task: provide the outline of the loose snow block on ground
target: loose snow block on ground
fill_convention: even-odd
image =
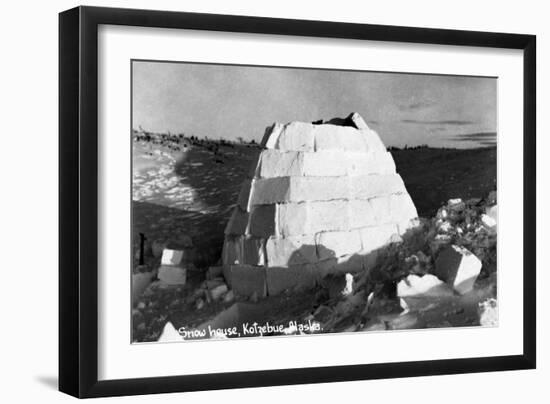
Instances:
[[[410,275],[398,282],[397,287],[397,296],[402,298],[409,297],[438,297],[451,296],[454,294],[452,289],[445,283],[433,275],[427,274],[421,277],[416,275]]]
[[[462,294],[466,293],[473,289],[473,286],[482,268],[482,263],[475,255],[463,247],[453,245],[447,247],[442,250],[436,260],[435,267],[435,274],[454,288],[458,292]]]
[[[165,265],[161,265],[158,270],[158,278],[163,282],[170,285],[184,285],[186,282],[186,269],[176,266]]]
[[[184,251],[180,250],[164,249],[162,255],[161,261],[161,265],[172,265],[177,266],[181,263],[184,256]]]

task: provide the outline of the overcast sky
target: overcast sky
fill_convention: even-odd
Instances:
[[[265,128],[274,122],[305,121],[343,117],[354,111],[359,112],[373,129],[377,131],[387,146],[397,146],[426,144],[441,147],[476,147],[495,143],[497,79],[469,77],[303,69],[181,63],[139,62],[133,63],[133,127],[156,132],[184,133],[201,137],[234,139],[239,138],[261,140]]]

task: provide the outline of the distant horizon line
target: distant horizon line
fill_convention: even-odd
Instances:
[[[477,143],[477,145],[473,145],[467,149],[476,149],[497,147],[496,136],[497,132],[475,132],[477,133],[458,134],[447,140],[454,142],[468,142]],[[141,129],[132,128],[132,133],[143,133],[158,136],[166,135],[171,136],[182,136],[185,138],[189,138],[194,137],[198,139],[217,142],[222,141],[233,144],[252,145],[260,145],[260,142],[255,140],[256,139],[247,140],[243,138],[239,139],[233,139],[218,137],[219,138],[195,135],[187,135],[183,132],[173,132],[169,131],[163,132],[158,132],[148,131]],[[464,148],[445,146],[436,146],[425,143],[421,143],[419,144],[405,144],[404,146],[392,145],[385,145],[386,149],[395,149],[404,150],[421,148],[444,149],[466,149]],[[495,140],[494,142],[489,138],[484,138],[483,136],[489,137],[490,135],[494,135]],[[469,137],[479,137],[479,139],[470,139]]]

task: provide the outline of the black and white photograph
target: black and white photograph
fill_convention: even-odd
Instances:
[[[550,219],[548,182],[550,139],[550,96],[550,26],[543,1],[504,2],[464,0],[454,7],[440,1],[334,2],[223,0],[184,1],[95,0],[86,5],[70,0],[51,2],[6,2],[2,30],[2,191],[2,321],[0,402],[8,403],[74,403],[76,399],[108,399],[110,403],[332,404],[351,400],[385,404],[396,402],[429,404],[504,403],[548,396],[550,350],[544,345],[549,338],[550,272],[545,268]]]
[[[393,332],[400,329],[430,332],[456,327],[498,327],[497,198],[497,77],[203,63],[137,59],[131,61],[131,132],[132,148],[131,222],[132,262],[131,343],[192,342],[196,340],[269,337],[296,338],[335,333]]]

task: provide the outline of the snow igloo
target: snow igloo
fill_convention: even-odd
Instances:
[[[400,240],[400,236],[418,223],[417,211],[401,177],[396,171],[394,160],[375,131],[371,130],[359,114],[353,113],[345,119],[336,118],[327,122],[274,124],[266,130],[262,143],[262,151],[243,184],[235,207],[226,228],[222,256],[223,272],[227,282],[236,294],[265,296],[278,294],[288,289],[311,288],[328,274],[365,271],[373,265],[377,251],[391,243]]]

